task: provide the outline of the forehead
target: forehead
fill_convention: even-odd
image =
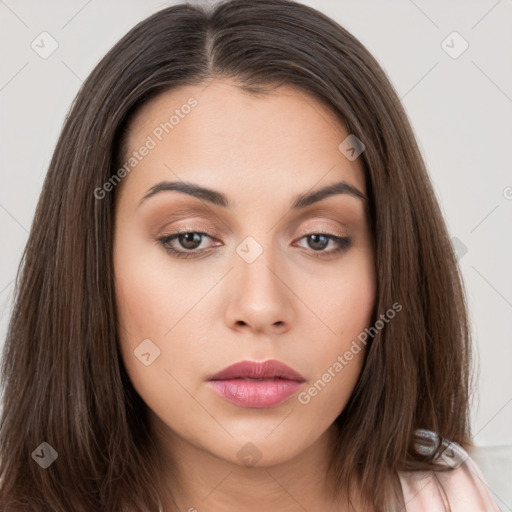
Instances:
[[[324,176],[327,181],[345,179],[365,193],[364,177],[360,160],[350,161],[340,152],[338,146],[349,134],[341,120],[324,104],[312,96],[292,86],[282,86],[266,94],[254,94],[243,91],[232,82],[216,80],[208,84],[183,86],[162,93],[144,105],[132,119],[127,131],[124,157],[127,158],[151,139],[153,148],[130,175],[129,181],[138,188],[148,187],[158,179],[183,178],[214,185],[221,183],[227,186],[261,187],[264,181],[269,187],[310,188]]]

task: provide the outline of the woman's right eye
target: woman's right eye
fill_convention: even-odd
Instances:
[[[180,230],[173,233],[162,237],[157,240],[164,248],[167,251],[173,255],[184,258],[191,257],[204,253],[206,249],[199,249],[201,243],[205,237],[212,239],[214,236],[204,232]]]

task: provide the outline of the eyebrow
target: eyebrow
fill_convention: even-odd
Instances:
[[[233,204],[226,195],[221,192],[207,188],[188,182],[176,182],[162,181],[151,187],[139,202],[139,206],[145,201],[150,198],[161,192],[168,191],[175,191],[187,194],[196,198],[205,200],[215,205],[227,208],[231,208]],[[367,197],[355,187],[344,181],[340,181],[329,185],[315,191],[298,195],[294,199],[291,208],[292,210],[303,208],[320,201],[328,197],[339,194],[344,194],[367,201]]]

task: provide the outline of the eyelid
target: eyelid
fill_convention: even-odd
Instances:
[[[170,234],[178,234],[194,232],[207,234],[207,235],[211,237],[220,236],[215,230],[209,230],[211,229],[195,226],[179,226],[177,227],[172,229],[172,233]]]
[[[310,234],[324,233],[325,234],[331,234],[334,236],[345,237],[350,235],[346,232],[342,231],[339,227],[328,227],[324,224],[323,226],[319,226],[315,225],[310,228],[303,228],[299,230],[298,235],[299,237],[306,236]]]
[[[200,232],[205,234],[212,238],[218,238],[222,236],[219,230],[198,225],[183,225],[172,228],[161,230],[164,232],[162,236],[170,236],[173,234],[177,234],[193,232]],[[335,227],[328,227],[324,224],[323,226],[312,226],[308,228],[304,228],[300,229],[296,236],[299,238],[312,234],[316,234],[320,233],[327,234],[332,234],[333,236],[344,237],[349,234]],[[169,230],[168,234],[164,233]]]

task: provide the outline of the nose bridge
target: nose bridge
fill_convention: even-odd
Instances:
[[[267,295],[274,295],[282,285],[276,277],[275,263],[276,263],[275,249],[272,245],[271,237],[267,237],[259,236],[257,240],[254,236],[248,236],[236,247],[237,259],[236,266],[241,285],[244,289],[245,294],[252,293]],[[269,300],[270,296],[265,299]]]
[[[236,289],[230,298],[227,310],[228,319],[230,323],[243,323],[259,330],[265,330],[274,325],[290,324],[290,304],[284,277],[279,276],[279,270],[275,267],[280,267],[276,250],[272,245],[271,236],[260,236],[258,240],[253,236],[247,236],[236,248],[234,278],[236,282]]]

